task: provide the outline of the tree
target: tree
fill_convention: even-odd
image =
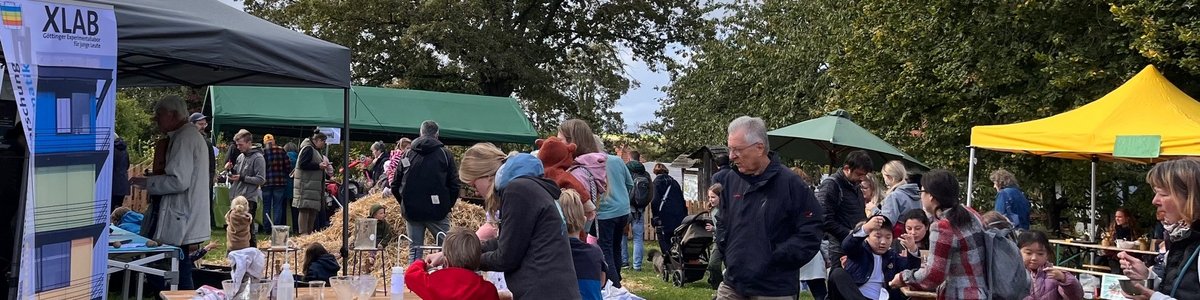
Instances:
[[[819,0],[751,3],[730,6],[733,16],[718,23],[719,34],[696,44],[697,53],[691,65],[678,71],[659,112],[663,122],[649,127],[667,135],[669,149],[680,152],[723,141],[724,124],[737,115],[762,116],[772,129],[808,119],[835,108],[850,111],[855,122],[933,167],[951,169],[965,178],[971,126],[1017,122],[1051,116],[1099,98],[1138,71],[1148,60],[1131,49],[1132,31],[1114,18],[1107,3],[1092,0],[1014,1],[832,1]],[[1061,212],[1086,206],[1087,162],[1053,159],[981,150],[975,189],[980,209],[988,209],[994,192],[985,177],[992,170],[1003,167],[1017,173],[1036,204]],[[1145,167],[1119,164],[1101,164],[1101,175],[1127,185],[1138,181],[1134,175]],[[1120,204],[1113,193],[1101,190],[1101,206],[1108,210]],[[1056,200],[1060,194],[1070,201],[1062,208]]]
[[[624,128],[613,114],[594,114],[611,110],[617,98],[630,88],[629,80],[623,78],[623,63],[613,55],[618,48],[629,49],[634,57],[654,65],[674,65],[664,51],[667,44],[695,39],[704,34],[701,4],[694,0],[598,1],[548,1],[526,0],[510,1],[332,0],[247,0],[246,11],[268,20],[350,48],[355,59],[352,69],[356,83],[519,98],[540,130],[552,129],[563,118],[604,119],[602,128]],[[572,112],[571,107],[595,108],[584,112]]]
[[[689,66],[672,73],[672,85],[666,88],[667,98],[661,99],[662,107],[656,114],[661,122],[647,125],[646,129],[662,133],[666,138],[666,153],[689,153],[700,146],[725,143],[725,125],[738,116],[749,115],[764,118],[770,128],[776,128],[822,114],[816,105],[830,89],[825,61],[831,36],[826,33],[825,23],[816,21],[823,11],[838,6],[832,1],[814,1],[768,1],[762,4],[741,3],[722,6],[731,14],[716,24],[718,34],[693,46],[695,53]]]
[[[1113,3],[1110,10],[1120,23],[1134,31],[1135,38],[1130,45],[1143,56],[1157,64],[1173,82],[1190,95],[1200,95],[1200,65],[1200,16],[1196,12],[1196,7],[1200,5],[1200,1],[1192,0],[1153,1],[1143,0],[1126,0]]]

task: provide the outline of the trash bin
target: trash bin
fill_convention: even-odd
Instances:
[[[215,198],[214,204],[212,208],[212,212],[214,216],[215,224],[213,224],[215,228],[224,228],[226,224],[224,216],[230,210],[231,200],[229,192],[229,187],[219,184],[213,187],[213,194]]]

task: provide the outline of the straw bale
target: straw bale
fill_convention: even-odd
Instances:
[[[376,204],[384,205],[387,215],[385,219],[395,235],[406,233],[405,222],[400,213],[399,205],[392,196],[379,193],[363,197],[349,205],[350,223],[350,233],[354,232],[355,221],[368,216],[370,208]],[[303,249],[312,243],[319,242],[333,255],[341,262],[341,255],[338,250],[342,247],[342,213],[338,210],[331,218],[331,225],[325,229],[306,235],[294,236],[290,238],[290,243],[296,247]],[[381,278],[390,276],[391,266],[407,266],[408,241],[399,242],[393,241],[384,251],[388,266],[383,266],[381,261],[376,261],[372,264],[371,260],[364,259],[363,269],[371,271]],[[473,231],[484,223],[484,211],[482,207],[461,200],[451,210],[450,221],[452,227],[462,227]],[[260,248],[269,247],[269,242],[265,238],[257,244]],[[426,245],[434,244],[433,236],[426,234]],[[353,255],[355,251],[351,251],[350,264],[356,266]],[[299,263],[303,264],[304,255],[300,253]],[[353,244],[354,236],[350,236],[347,241]],[[282,264],[282,260],[278,259],[273,264]],[[364,258],[370,255],[363,253]]]

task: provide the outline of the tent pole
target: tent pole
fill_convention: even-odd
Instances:
[[[1091,160],[1090,188],[1090,196],[1091,208],[1089,212],[1090,218],[1090,226],[1091,228],[1087,231],[1095,238],[1096,212],[1096,182],[1097,170],[1098,158],[1094,155]]]
[[[973,146],[969,146],[968,176],[966,189],[968,189],[966,193],[967,197],[966,203],[968,207],[970,207],[973,199],[973,191],[974,175],[976,160],[975,156],[976,154],[976,150]]]
[[[343,109],[343,125],[342,129],[343,153],[343,174],[342,185],[340,190],[341,196],[342,206],[341,210],[343,219],[342,222],[342,247],[340,250],[342,257],[342,266],[349,266],[348,261],[349,254],[348,239],[348,223],[349,197],[350,195],[348,190],[349,186],[350,157],[349,153],[350,147],[350,88],[346,87],[343,91],[344,96]],[[342,267],[343,275],[348,275],[349,267]]]

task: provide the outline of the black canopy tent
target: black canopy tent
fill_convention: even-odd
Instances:
[[[350,88],[350,52],[348,48],[321,40],[274,24],[213,0],[85,0],[114,6],[118,25],[118,84],[123,87],[144,86],[182,86],[201,87],[211,85],[237,85]]]
[[[351,54],[348,48],[308,36],[261,19],[214,0],[81,0],[87,2],[110,5],[114,7],[118,28],[118,64],[117,69],[118,87],[186,86],[198,88],[209,85],[278,86],[334,88],[343,90],[343,139],[350,139],[349,115],[350,61]],[[14,245],[14,255],[20,255],[20,235],[18,231]],[[347,212],[343,209],[343,228],[348,228]],[[343,244],[343,265],[345,265],[348,250]],[[344,188],[340,199],[349,199]],[[343,229],[343,240],[347,239],[348,233]],[[10,290],[10,297],[15,295],[15,290]],[[344,161],[349,162],[347,153]]]

